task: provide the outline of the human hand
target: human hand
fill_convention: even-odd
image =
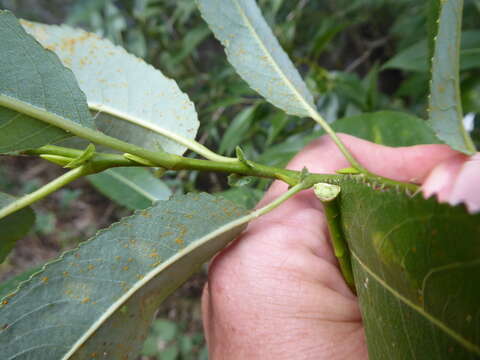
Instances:
[[[316,359],[368,359],[362,323],[357,300],[344,282],[328,240],[328,234],[321,204],[310,190],[299,193],[271,212],[250,223],[243,235],[215,258],[211,264],[202,302],[204,326],[211,359],[250,359]],[[401,181],[425,182],[425,193],[430,195],[439,191],[446,200],[454,189],[455,178],[451,171],[458,171],[467,158],[444,145],[424,145],[405,148],[390,148],[373,144],[347,135],[341,135],[343,141],[359,162],[373,173]],[[330,139],[322,137],[307,147],[292,160],[288,168],[299,170],[306,166],[310,172],[329,173],[350,166]],[[287,189],[286,184],[274,182],[259,206],[267,204]]]

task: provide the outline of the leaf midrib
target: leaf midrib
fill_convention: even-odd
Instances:
[[[105,172],[122,183],[128,186],[129,186],[145,197],[153,202],[159,199],[151,195],[146,191],[139,186],[134,182],[130,180],[124,176],[115,172],[116,171],[110,171],[108,170]]]
[[[250,20],[237,0],[233,0],[234,3],[246,25],[247,28],[251,33],[258,43],[260,47],[265,54],[271,64],[282,79],[295,95],[307,110],[307,111],[312,118],[317,118],[317,113],[306,100],[301,94],[297,88],[289,79],[283,72],[274,59],[272,54],[268,51],[260,37],[256,31]]]
[[[256,211],[221,226],[211,233],[206,235],[195,241],[180,251],[160,265],[149,272],[145,274],[145,276],[135,284],[123,295],[108,308],[72,346],[68,352],[62,357],[62,360],[69,360],[76,352],[101,326],[105,322],[127,301],[138,292],[141,288],[147,284],[165,269],[176,262],[180,258],[186,254],[201,246],[208,241],[250,221],[250,220],[256,216]]]
[[[371,270],[366,264],[362,262],[357,254],[353,251],[351,251],[351,255],[366,272],[379,283],[382,287],[388,291],[395,297],[414,310],[420,314],[437,327],[462,345],[467,349],[475,354],[480,355],[480,347],[466,339],[460,334],[454,331],[441,321],[428,313],[422,308],[414,303],[390,286],[382,279]]]

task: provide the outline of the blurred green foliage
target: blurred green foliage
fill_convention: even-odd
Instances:
[[[357,114],[382,110],[406,111],[425,119],[429,76],[427,69],[427,8],[429,3],[412,0],[335,0],[313,1],[257,0],[280,42],[301,72],[316,98],[317,105],[322,115],[330,122]],[[78,0],[68,1],[64,22],[73,26],[80,26],[109,39],[144,59],[176,81],[195,103],[202,124],[197,139],[208,147],[225,155],[231,155],[236,145],[240,145],[248,158],[256,159],[273,145],[285,143],[292,148],[286,156],[280,146],[273,163],[283,163],[306,143],[301,141],[292,146],[292,141],[318,130],[318,126],[308,119],[298,120],[284,114],[262,100],[238,77],[226,60],[221,47],[216,41],[191,0]],[[480,69],[480,22],[480,2],[476,0],[465,0],[464,41],[462,56],[462,80],[464,113],[479,113]],[[168,182],[175,188],[217,191],[226,189],[228,183],[222,175],[181,174],[181,183],[170,176]],[[27,0],[0,1],[22,13]],[[267,184],[260,182],[260,189]]]
[[[154,357],[159,360],[208,360],[208,353],[202,333],[200,332],[187,333],[186,328],[187,324],[183,323],[177,323],[167,319],[159,318],[153,322],[150,334],[144,344],[142,352],[143,355]]]
[[[336,0],[312,1],[258,0],[259,4],[280,42],[302,73],[316,97],[316,103],[323,116],[331,122],[344,117],[381,110],[407,111],[425,119],[429,76],[427,72],[427,3],[411,0]],[[75,2],[65,22],[96,32],[142,57],[176,81],[195,103],[202,124],[198,139],[210,148],[226,155],[231,155],[236,145],[240,145],[248,158],[256,159],[273,145],[288,142],[318,129],[317,125],[308,120],[293,119],[265,103],[238,77],[223,55],[223,51],[199,15],[193,0],[83,0]],[[480,5],[478,1],[466,0],[465,7],[462,82],[464,113],[479,113],[480,67],[480,38],[475,30],[479,28]],[[212,185],[191,175],[189,188],[208,188]],[[216,190],[226,188],[225,179],[218,179]],[[297,151],[305,144],[300,143]]]
[[[193,0],[0,0],[0,8],[7,8],[28,19],[50,23],[64,22],[73,26],[79,26],[110,39],[148,62],[176,81],[195,103],[202,124],[197,139],[211,149],[231,156],[240,145],[247,157],[269,165],[282,165],[310,141],[321,133],[318,125],[307,119],[296,119],[284,114],[265,102],[241,80],[227,62],[222,49],[200,16]],[[280,42],[302,74],[313,93],[321,114],[331,123],[345,117],[350,124],[360,113],[390,110],[409,113],[426,119],[427,95],[429,83],[427,29],[432,20],[427,17],[428,1],[408,0],[331,0],[315,1],[257,0]],[[465,0],[461,82],[464,114],[472,114],[474,127],[472,134],[476,144],[480,144],[480,0]],[[185,332],[186,325],[165,320],[157,320],[145,345],[144,354],[161,359],[206,359],[202,334]],[[176,191],[206,190],[211,191],[225,191],[224,196],[252,208],[269,182],[256,180],[229,190],[226,175],[168,172],[164,179]],[[50,212],[40,213],[37,229],[43,233],[50,233],[55,221]],[[79,192],[71,191],[61,194],[62,206],[66,207],[79,196]],[[35,188],[39,185],[33,181],[23,186]]]

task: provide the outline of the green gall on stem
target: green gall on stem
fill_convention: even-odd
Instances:
[[[316,196],[320,201],[324,202],[328,202],[332,201],[337,197],[341,190],[340,186],[332,184],[324,183],[318,183],[313,185],[314,192]]]

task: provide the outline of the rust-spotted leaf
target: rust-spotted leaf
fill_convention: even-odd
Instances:
[[[160,201],[150,208],[142,210],[102,231],[77,249],[67,252],[60,258],[48,264],[15,292],[3,298],[0,307],[0,347],[2,351],[2,359],[28,359],[45,360],[68,359],[90,359],[94,353],[109,359],[135,359],[142,345],[158,305],[206,261],[242,231],[249,218],[245,210],[224,199],[206,194],[178,195],[167,201]]]

